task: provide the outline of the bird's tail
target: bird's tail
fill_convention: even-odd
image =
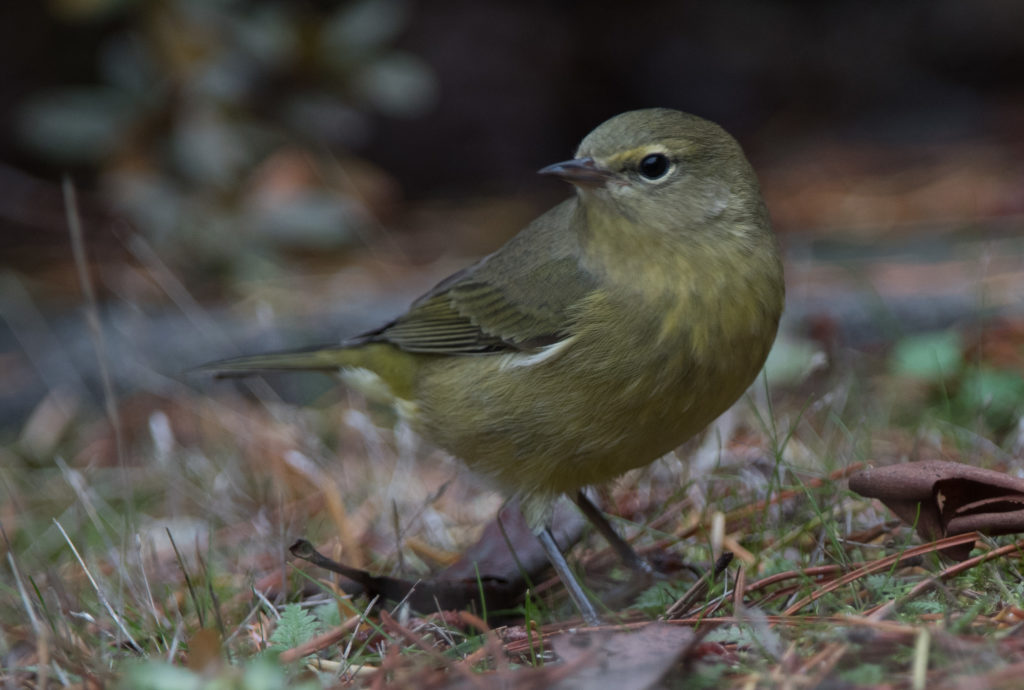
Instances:
[[[215,361],[200,366],[192,371],[214,374],[218,378],[240,377],[269,372],[308,371],[336,372],[345,367],[359,366],[358,357],[352,357],[353,349],[338,346],[316,347],[243,356]]]
[[[231,358],[203,365],[192,371],[210,373],[219,378],[240,377],[270,372],[317,371],[328,373],[340,373],[347,383],[372,398],[383,398],[411,399],[419,366],[424,356],[405,352],[386,343],[358,343],[351,345],[335,345]]]

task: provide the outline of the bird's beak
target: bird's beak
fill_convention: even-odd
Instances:
[[[539,170],[537,174],[555,176],[572,184],[581,186],[594,187],[602,186],[613,177],[613,172],[598,166],[592,158],[586,157],[561,162],[550,165]]]

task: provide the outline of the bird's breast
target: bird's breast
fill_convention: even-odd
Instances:
[[[651,462],[700,431],[743,393],[761,368],[775,334],[781,307],[781,287],[765,290],[765,275],[755,276],[751,267],[694,272],[664,263],[621,284],[605,283],[574,306],[569,337],[536,353],[438,359],[425,370],[418,389],[423,425],[429,437],[511,492],[565,492],[615,477],[627,470]]]

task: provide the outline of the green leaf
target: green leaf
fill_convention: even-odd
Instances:
[[[283,609],[277,626],[271,636],[272,648],[290,649],[306,642],[318,633],[320,629],[320,624],[317,618],[297,604],[288,604]]]

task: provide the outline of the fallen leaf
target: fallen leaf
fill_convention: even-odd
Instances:
[[[366,571],[333,561],[320,554],[307,540],[299,539],[289,547],[291,555],[341,575],[351,582],[342,586],[349,594],[361,590],[371,597],[377,596],[392,601],[408,601],[413,609],[420,611],[457,610],[468,608],[482,596],[487,600],[483,610],[496,611],[511,609],[517,604],[529,581],[536,580],[548,567],[547,558],[535,536],[527,525],[517,504],[513,502],[503,508],[496,519],[487,525],[480,537],[457,561],[429,580],[415,580],[373,575]],[[554,533],[557,542],[564,550],[578,541],[582,533],[583,519],[579,512],[564,502],[557,507]]]
[[[905,522],[914,526],[921,537],[930,540],[976,531],[988,536],[1024,532],[1024,480],[1003,473],[954,462],[938,461],[923,461],[868,469],[851,476],[848,488],[866,497],[879,499]],[[961,562],[968,557],[973,544],[945,549],[942,554]]]
[[[557,690],[587,689],[592,690],[641,690],[655,686],[693,645],[695,638],[693,631],[687,627],[658,623],[652,623],[634,632],[589,632],[556,636],[552,640],[552,647],[560,659],[568,666],[579,666],[577,670],[551,687]]]

